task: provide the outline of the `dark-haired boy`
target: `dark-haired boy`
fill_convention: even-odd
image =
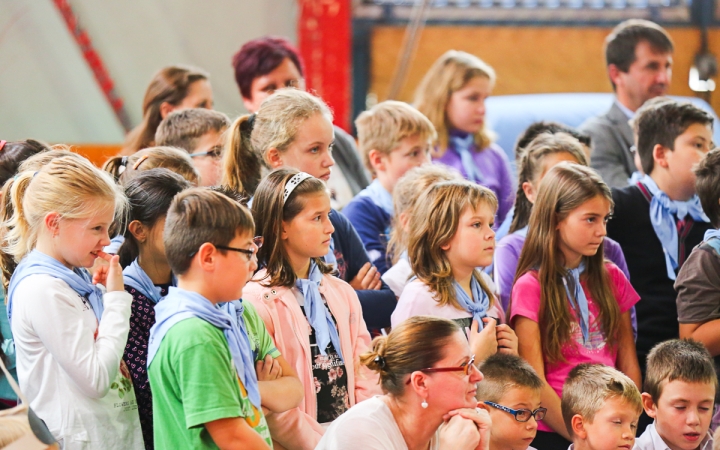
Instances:
[[[252,352],[248,338],[238,327],[236,319],[217,307],[219,303],[234,301],[242,297],[242,290],[248,279],[253,254],[258,250],[253,241],[254,224],[249,211],[223,194],[200,188],[184,190],[175,197],[167,214],[164,232],[164,241],[167,260],[179,283],[155,308],[156,323],[151,330],[148,348],[148,373],[153,395],[154,442],[156,449],[212,449],[221,448],[272,449],[270,434],[262,411]]]
[[[230,120],[224,113],[203,108],[193,108],[171,112],[160,124],[155,135],[155,144],[159,146],[171,146],[186,150],[192,159],[194,165],[200,175],[200,186],[215,186],[220,184],[221,178],[221,160],[224,142],[224,133],[230,125]]]
[[[538,421],[544,417],[546,409],[541,407],[541,393],[543,382],[531,366],[519,356],[498,353],[486,359],[480,368],[484,378],[477,386],[477,400],[483,402],[491,417],[493,426],[491,435],[490,450],[534,450],[530,445],[537,433]]]
[[[711,450],[713,441],[709,429],[713,412],[717,381],[712,359],[701,343],[695,341],[674,339],[660,344],[653,348],[648,356],[647,371],[642,398],[644,410],[654,421],[636,441],[635,450]]]
[[[676,295],[673,287],[678,271],[683,265],[691,249],[702,241],[704,234],[710,227],[695,190],[695,175],[692,169],[709,150],[712,144],[712,116],[688,103],[682,103],[664,98],[657,98],[647,102],[637,113],[634,122],[637,150],[640,156],[645,176],[636,185],[613,190],[614,214],[607,227],[607,235],[621,244],[630,273],[632,285],[642,298],[636,305],[638,324],[637,350],[640,366],[643,373],[647,354],[657,343],[678,337]]]

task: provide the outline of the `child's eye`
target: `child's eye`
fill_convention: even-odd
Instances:
[[[319,152],[319,147],[315,146],[317,147],[312,147],[310,150],[310,152],[315,154]]]
[[[482,223],[480,222],[476,222],[471,225],[475,228],[480,228],[482,227]]]
[[[93,228],[91,228],[95,231],[101,231],[103,227],[101,226],[97,226]]]
[[[675,409],[681,411],[686,409],[686,407],[684,406],[675,406]]]
[[[711,409],[707,407],[699,407],[698,409],[702,412],[707,412]]]

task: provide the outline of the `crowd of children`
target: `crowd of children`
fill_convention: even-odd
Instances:
[[[330,107],[297,83],[281,82],[255,103],[255,84],[243,75],[259,56],[278,63],[261,75],[302,74],[302,65],[291,46],[274,38],[245,45],[235,58],[236,73],[249,114],[233,120],[213,110],[209,76],[200,70],[172,66],[159,72],[145,94],[143,123],[129,136],[126,149],[99,169],[77,154],[32,140],[0,143],[2,274],[7,314],[0,314],[1,360],[8,370],[0,384],[1,423],[16,403],[14,377],[32,409],[62,449],[298,449],[365,448],[369,449],[604,450],[613,448],[711,450],[718,381],[714,358],[720,356],[720,150],[713,150],[711,116],[692,105],[661,97],[646,102],[632,120],[642,172],[628,188],[611,189],[588,163],[593,156],[591,138],[567,126],[547,122],[534,123],[520,138],[516,149],[517,185],[513,187],[510,164],[485,125],[485,102],[497,78],[491,66],[465,52],[449,51],[436,62],[419,87],[414,106],[396,101],[380,102],[356,119],[359,153],[374,181],[366,185],[334,175],[336,132]],[[357,192],[344,202],[342,192]]]

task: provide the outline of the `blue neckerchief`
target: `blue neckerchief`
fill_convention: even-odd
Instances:
[[[582,334],[584,343],[587,343],[589,339],[589,309],[588,300],[585,294],[580,281],[580,276],[585,270],[585,265],[583,261],[576,269],[568,269],[568,275],[572,277],[572,293],[568,281],[568,277],[563,277],[563,282],[568,300],[576,313]]]
[[[681,221],[689,214],[695,221],[710,222],[703,211],[699,198],[696,194],[688,201],[673,201],[661,190],[650,176],[646,175],[641,180],[653,196],[650,203],[650,219],[654,230],[663,248],[666,264],[667,275],[670,280],[677,280],[675,271],[679,265],[678,249],[679,245],[678,232],[675,217]]]
[[[454,283],[456,298],[460,306],[466,311],[472,315],[473,320],[477,321],[479,326],[479,330],[483,330],[484,326],[483,318],[487,317],[487,312],[490,306],[490,301],[488,295],[482,288],[474,273],[471,279],[471,290],[473,298],[471,299],[465,291],[457,281],[454,281]]]
[[[218,307],[229,314],[231,317],[236,318],[238,327],[247,334],[247,329],[245,321],[243,316],[244,312],[244,304],[242,299],[230,302],[222,303],[218,303]],[[257,352],[254,350],[252,350],[253,356],[253,360],[257,362]],[[249,335],[248,340],[249,342]]]
[[[102,291],[92,283],[92,277],[85,268],[76,268],[71,270],[55,259],[37,250],[33,250],[23,258],[14,272],[10,280],[7,305],[8,319],[11,320],[14,291],[20,282],[29,275],[46,274],[62,280],[79,295],[89,302],[98,321],[100,321],[104,309]]]
[[[123,270],[124,284],[132,287],[154,303],[158,303],[162,299],[161,288],[155,285],[143,269],[139,266],[137,258],[128,266]],[[174,275],[171,276],[171,286],[177,286],[177,281]]]
[[[378,179],[375,179],[372,183],[358,194],[359,197],[369,197],[373,202],[377,206],[387,213],[390,217],[394,217],[394,207],[392,195],[381,185]]]
[[[711,229],[706,231],[705,235],[703,240],[709,245],[718,253],[720,254],[720,230],[715,229]]]
[[[526,224],[526,226],[520,229],[516,230],[513,234],[516,234],[526,238],[527,236],[528,231],[528,227]]]
[[[326,264],[333,265],[337,266],[337,260],[334,253],[334,240],[332,236],[331,236],[330,240],[328,253],[323,257],[323,259]]]
[[[178,322],[191,318],[199,318],[222,330],[226,338],[236,371],[246,390],[250,401],[257,409],[261,408],[260,395],[253,357],[248,337],[244,329],[238,326],[237,317],[233,316],[220,308],[198,293],[175,287],[170,287],[169,294],[155,306],[156,324],[151,328],[148,346],[147,366],[149,367],[160,346],[165,334]]]
[[[467,179],[476,183],[483,183],[484,177],[474,160],[472,154],[475,145],[474,134],[462,133],[456,131],[450,134],[449,139],[451,146],[461,159],[461,163],[465,172]]]
[[[720,238],[720,230],[716,229],[710,229],[705,232],[704,239],[702,240],[707,241],[712,238]]]
[[[296,286],[300,291],[304,298],[304,308],[306,316],[315,333],[316,341],[319,350],[322,355],[326,355],[326,349],[331,340],[340,358],[344,361],[338,331],[333,319],[320,294],[319,290],[319,286],[323,276],[315,262],[311,259],[309,271],[308,279],[297,279]]]
[[[125,237],[121,235],[117,235],[111,239],[111,243],[107,246],[103,248],[103,252],[110,254],[114,254],[113,255],[118,253],[119,249],[124,242],[125,241]]]
[[[636,171],[631,174],[631,176],[628,180],[628,184],[630,185],[634,185],[643,180],[644,175],[642,172]]]

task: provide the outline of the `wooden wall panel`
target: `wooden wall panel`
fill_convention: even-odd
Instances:
[[[411,101],[415,89],[425,72],[439,56],[449,49],[463,50],[478,56],[493,66],[499,76],[494,95],[513,94],[567,92],[611,92],[611,86],[607,78],[604,63],[603,42],[611,28],[542,27],[440,26],[428,26],[423,31],[416,55],[411,64],[406,81],[400,96],[400,100]],[[403,27],[384,26],[375,28],[372,37],[371,92],[377,94],[379,101],[386,98],[399,54],[404,31]],[[675,45],[673,77],[670,92],[674,95],[694,95],[688,86],[688,72],[700,41],[699,32],[689,28],[668,28]],[[711,51],[720,57],[720,30],[713,29],[709,38]],[[715,110],[720,112],[720,87],[711,98]]]

